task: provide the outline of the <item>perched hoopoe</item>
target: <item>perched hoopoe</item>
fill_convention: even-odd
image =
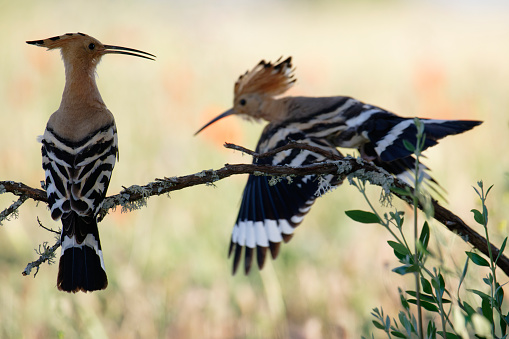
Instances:
[[[101,248],[96,217],[103,203],[118,154],[117,131],[113,115],[107,108],[101,97],[95,81],[96,67],[103,55],[116,53],[141,57],[153,60],[154,55],[142,51],[118,46],[104,45],[94,38],[82,33],[69,33],[43,40],[27,41],[28,44],[45,47],[49,50],[60,48],[65,68],[65,85],[60,106],[50,117],[43,136],[39,137],[42,147],[43,168],[45,172],[48,202],[53,220],[62,219],[61,252],[57,282],[58,289],[66,292],[89,291],[105,289],[108,283]]]
[[[403,176],[414,167],[414,157],[402,144],[405,139],[415,145],[417,132],[413,118],[403,118],[378,107],[363,103],[350,97],[292,97],[274,98],[288,90],[295,82],[290,58],[275,64],[262,61],[251,70],[242,75],[234,85],[234,107],[220,115],[201,128],[197,133],[218,120],[230,115],[237,114],[256,119],[266,119],[269,123],[263,131],[256,148],[256,152],[265,153],[293,141],[307,144],[327,150],[333,154],[340,155],[336,147],[357,148],[364,159],[371,161],[397,176]],[[317,191],[326,187],[332,188],[341,184],[335,176],[328,175],[319,179],[314,175],[292,178],[292,182],[282,180],[271,186],[267,177],[250,175],[243,193],[241,207],[233,231],[228,256],[234,255],[232,273],[236,272],[244,246],[245,250],[245,272],[249,274],[255,247],[258,266],[262,269],[268,248],[274,260],[278,254],[281,241],[287,242],[293,236],[294,228],[300,224],[316,198]],[[424,125],[426,137],[424,149],[437,144],[438,140],[448,135],[459,134],[482,123],[478,121],[441,120],[420,119]],[[302,166],[326,160],[324,156],[307,150],[294,149],[281,152],[272,157],[253,159],[255,164]]]

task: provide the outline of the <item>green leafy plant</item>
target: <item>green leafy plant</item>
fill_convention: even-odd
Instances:
[[[420,164],[421,151],[425,142],[424,125],[416,118],[417,136],[416,146],[405,141],[405,147],[414,153],[416,160],[413,185],[414,189],[398,193],[408,196],[413,203],[413,239],[408,240],[404,231],[404,212],[396,210],[381,215],[369,200],[366,191],[366,181],[352,178],[351,183],[358,189],[367,201],[371,211],[352,210],[345,213],[356,222],[379,224],[387,230],[392,238],[388,243],[401,265],[392,270],[399,275],[413,274],[415,278],[415,289],[404,291],[398,288],[402,308],[397,317],[392,318],[385,314],[382,307],[373,309],[371,314],[374,318],[372,322],[376,329],[385,332],[388,338],[468,338],[472,336],[479,338],[508,338],[509,312],[503,310],[504,290],[497,280],[496,264],[506,246],[507,238],[503,241],[498,257],[494,258],[490,248],[488,260],[473,251],[466,252],[464,265],[457,287],[453,289],[446,285],[445,275],[451,274],[452,270],[443,267],[443,260],[429,248],[431,234],[429,224],[425,221],[419,231],[419,227],[417,205],[424,206],[427,218],[433,215],[429,196],[423,188],[424,176]],[[489,267],[489,274],[481,280],[489,289],[489,293],[485,293],[480,288],[467,288],[464,292],[470,297],[480,298],[480,307],[473,306],[463,299],[461,287],[465,280],[470,263],[480,267]],[[487,242],[489,246],[487,196],[493,186],[484,191],[483,181],[479,181],[474,189],[480,199],[481,210],[473,209],[474,218],[484,229]],[[437,259],[439,265],[430,263],[430,258]],[[424,329],[424,317],[427,321],[427,325]],[[441,253],[439,248],[437,253]]]

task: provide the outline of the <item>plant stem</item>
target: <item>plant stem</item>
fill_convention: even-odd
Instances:
[[[384,223],[382,218],[372,204],[366,193],[366,187],[365,182],[360,179],[358,179],[358,188],[365,200],[368,204],[372,212],[379,218],[380,222],[381,225],[385,227],[396,240],[401,243],[401,242],[398,236],[390,229],[389,224],[390,223]]]
[[[492,253],[491,246],[488,246],[488,251],[490,262],[490,268],[492,276],[490,287],[491,293],[491,297],[492,303],[491,301],[492,314],[494,308],[499,313],[502,318],[503,316],[498,304],[496,305],[495,297],[496,293],[496,289],[498,284],[496,278],[496,266],[494,262]],[[480,197],[482,205],[483,227],[485,231],[486,239],[487,243],[490,243],[489,237],[488,226],[487,228],[488,222],[488,214],[487,209],[485,204],[486,198],[485,194],[482,180],[477,183],[480,188],[481,192]],[[492,323],[492,335],[495,336],[495,325],[496,324]]]
[[[422,124],[416,117],[415,124],[417,130],[415,150],[415,167],[414,186],[413,203],[414,225],[414,264],[419,266],[419,259],[417,242],[419,241],[418,228],[418,218],[419,192],[420,174],[419,172],[420,156],[422,148],[423,130]],[[421,298],[420,273],[420,269],[414,273],[415,277],[416,293],[416,301],[418,322],[419,330],[418,332],[419,338],[424,339],[422,315]]]
[[[420,270],[418,270],[413,274],[415,275],[416,295],[417,311],[419,331],[419,338],[423,339],[423,331],[422,314],[422,310],[420,300],[420,294],[421,290],[420,281]],[[414,199],[414,207],[413,205],[414,213],[414,264],[418,265],[419,258],[418,253],[417,242],[419,238],[418,235],[418,230],[417,221],[418,223],[417,211],[418,199],[416,195],[412,198]],[[416,173],[416,181],[415,179],[416,184],[415,191],[417,192],[418,188],[417,187],[418,178]],[[416,166],[416,167],[418,171],[418,167]]]

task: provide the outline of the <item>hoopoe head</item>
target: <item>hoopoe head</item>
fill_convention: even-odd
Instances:
[[[266,109],[271,101],[275,97],[284,93],[295,83],[291,61],[291,56],[283,61],[277,60],[274,64],[270,62],[261,61],[251,70],[240,76],[235,84],[234,91],[234,103],[232,108],[218,116],[202,127],[195,135],[213,123],[227,116],[235,114],[244,116],[255,119],[264,119],[270,121],[277,113],[270,110]]]
[[[140,57],[152,60],[156,57],[149,53],[134,49],[119,46],[105,45],[96,39],[83,33],[68,33],[60,36],[57,36],[42,40],[27,41],[28,44],[45,47],[49,50],[56,49],[60,49],[65,65],[74,67],[79,66],[94,70],[102,56],[106,54],[122,54]]]

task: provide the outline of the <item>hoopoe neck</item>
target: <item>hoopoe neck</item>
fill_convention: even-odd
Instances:
[[[105,107],[104,103],[98,89],[95,78],[95,67],[91,68],[81,67],[78,65],[73,65],[65,64],[65,76],[66,80],[61,103],[60,110],[67,111],[71,108],[74,110],[78,107],[88,106],[89,107]]]
[[[77,67],[83,64],[78,63],[74,64],[70,63],[65,64],[66,81],[61,103],[59,108],[50,118],[47,125],[50,128],[59,136],[71,141],[80,141],[104,126],[114,123],[114,118],[107,108],[102,99],[96,84],[95,77],[95,67]]]
[[[288,108],[284,98],[280,99],[275,99],[268,97],[264,99],[262,104],[260,108],[262,118],[272,123],[278,123],[283,121],[287,118],[288,114]]]

